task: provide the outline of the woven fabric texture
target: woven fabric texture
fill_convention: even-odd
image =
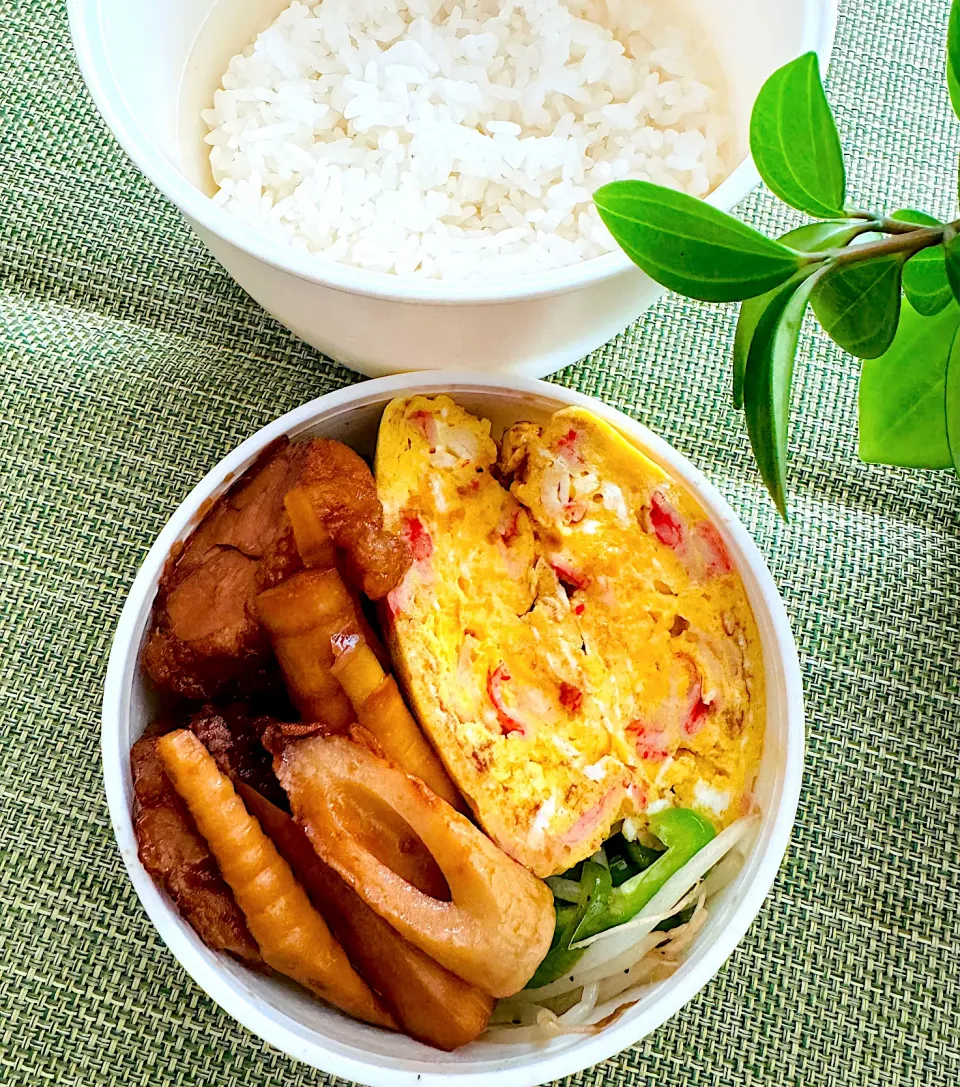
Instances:
[[[184,973],[158,939],[127,882],[111,832],[100,781],[98,715],[109,642],[128,587],[151,542],[188,489],[229,449],[279,413],[357,378],[314,353],[265,316],[223,273],[178,216],[126,160],[92,108],[73,59],[61,0],[0,0],[0,479],[0,1081],[11,1084],[302,1087],[330,1080],[261,1044],[217,1008]],[[728,361],[735,313],[667,298],[611,344],[555,378],[639,417],[686,453],[716,482],[758,540],[785,597],[800,647],[808,704],[808,759],[794,839],[772,894],[736,954],[703,992],[652,1037],[574,1080],[582,1085],[772,1087],[909,1087],[960,1082],[960,784],[957,773],[960,696],[958,482],[949,475],[863,466],[856,460],[856,364],[809,327],[804,333],[793,444],[793,521],[780,524],[754,470],[741,418],[730,407]],[[960,137],[940,74],[947,0],[845,0],[829,82],[858,200],[952,214]],[[749,221],[773,232],[794,222],[769,195],[759,191],[740,210]]]

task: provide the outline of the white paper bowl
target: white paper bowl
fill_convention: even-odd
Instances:
[[[299,336],[334,359],[370,376],[414,370],[446,368],[496,370],[540,377],[579,359],[624,329],[663,292],[619,252],[559,270],[482,282],[445,282],[371,272],[297,253],[247,226],[208,199],[213,183],[203,152],[200,110],[209,106],[231,56],[240,51],[288,5],[285,0],[67,0],[78,61],[100,112],[134,163],[184,215],[221,264],[256,301]],[[753,102],[765,78],[777,67],[806,50],[816,50],[825,70],[833,42],[837,0],[668,0],[674,7],[687,10],[713,42],[727,82],[737,167],[708,199],[719,208],[731,210],[760,180],[748,153],[749,118]]]
[[[391,377],[363,383],[324,396],[289,413],[262,429],[219,463],[188,496],[162,531],[135,579],[116,631],[105,685],[102,743],[105,786],[115,834],[133,885],[163,940],[199,985],[231,1015],[276,1048],[325,1071],[375,1087],[422,1087],[486,1082],[495,1072],[498,1087],[528,1087],[571,1074],[630,1046],[668,1019],[715,975],[757,914],[778,870],[794,818],[801,778],[803,751],[803,708],[800,672],[794,642],[781,600],[759,550],[721,496],[685,458],[641,425],[597,401],[564,388],[529,379],[502,380],[478,374],[437,373]],[[757,840],[739,877],[719,895],[709,920],[685,963],[672,977],[653,988],[619,1020],[597,1036],[566,1036],[541,1047],[476,1042],[451,1054],[363,1025],[320,1005],[294,986],[260,977],[205,947],[139,863],[131,820],[132,789],[128,751],[151,718],[151,698],[140,677],[139,657],[160,573],[173,545],[190,533],[200,510],[251,464],[263,447],[280,436],[324,435],[342,439],[362,452],[372,452],[381,411],[395,395],[447,392],[467,408],[492,418],[496,427],[521,419],[536,419],[570,403],[588,407],[620,429],[691,489],[717,526],[744,581],[759,628],[766,667],[768,714],[765,750],[757,793],[763,819]]]

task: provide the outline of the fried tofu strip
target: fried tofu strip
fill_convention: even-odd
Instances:
[[[218,862],[225,881],[229,884],[268,965],[355,1017],[380,1026],[395,1027],[394,1020],[350,964],[344,952],[274,846],[254,817],[248,813],[228,778],[219,772],[213,759],[193,733],[183,729],[164,735],[156,746],[165,769]]]
[[[436,794],[460,811],[466,810],[464,801],[406,705],[394,678],[386,675],[373,651],[361,638],[350,642],[335,660],[332,671],[351,701],[359,723],[375,737],[387,758],[409,774],[419,778]]]
[[[354,892],[337,872],[320,859],[306,835],[293,819],[245,784],[239,784],[237,790],[248,811],[255,816],[327,922],[354,965],[387,1004],[405,1032],[423,1042],[448,1051],[472,1041],[487,1027],[494,1001],[447,970],[404,939]]]
[[[263,959],[232,892],[221,876],[215,859],[205,841],[195,827],[185,806],[166,773],[157,751],[158,738],[164,730],[161,726],[152,726],[131,749],[131,766],[135,796],[133,819],[140,860],[150,875],[172,898],[179,912],[209,948],[225,952],[255,968],[264,969]]]
[[[350,832],[385,865],[402,878],[432,898],[449,901],[450,891],[442,872],[431,854],[405,821],[392,808],[373,797],[345,798],[341,815]],[[278,723],[269,727],[264,734],[264,740],[276,760],[281,757],[288,746],[308,737],[328,734],[323,727],[315,724],[293,724]],[[359,726],[353,724],[348,733],[355,742],[371,748],[379,757],[383,751],[374,737]]]
[[[292,811],[322,858],[349,883],[364,901],[409,941],[449,970],[492,997],[514,995],[528,981],[549,948],[555,925],[553,898],[547,886],[504,853],[473,824],[419,781],[361,746],[340,737],[313,737],[287,747],[275,768],[291,802]],[[451,891],[451,902],[442,902],[425,894],[384,864],[350,827],[354,806],[367,804],[371,797],[390,807],[418,835],[439,866]]]
[[[430,851],[404,818],[392,807],[375,795],[356,792],[342,795],[339,811],[342,826],[359,845],[404,881],[432,899],[449,903],[451,896],[450,889],[442,871]],[[350,731],[350,740],[368,748],[378,757],[382,757],[382,752],[374,737],[355,725]]]
[[[332,643],[334,637],[360,637],[360,631],[353,600],[336,570],[307,569],[297,574],[280,585],[260,594],[255,603],[257,616],[269,636],[284,675],[291,700],[305,722],[319,721],[335,730],[345,731],[355,718],[353,709],[340,684],[330,671],[334,658]]]

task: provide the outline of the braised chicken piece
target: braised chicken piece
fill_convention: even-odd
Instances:
[[[261,955],[230,889],[222,878],[216,861],[168,777],[157,752],[157,741],[170,727],[160,723],[150,726],[131,750],[131,766],[135,795],[133,819],[140,860],[153,878],[173,899],[181,915],[210,949],[226,952],[255,968],[264,969]]]
[[[234,702],[222,707],[208,703],[189,720],[189,728],[198,738],[214,759],[220,772],[234,781],[245,783],[276,805],[284,809],[288,806],[286,797],[272,769],[272,756],[261,741],[262,734],[277,724],[271,717],[250,717],[245,703]]]
[[[298,487],[308,495],[312,506],[339,555],[348,581],[372,600],[380,600],[400,582],[412,562],[409,546],[400,537],[383,529],[383,512],[371,470],[357,453],[341,442],[322,438],[308,442],[305,460]]]
[[[257,594],[291,575],[301,564],[284,506],[285,495],[297,482],[307,447],[283,439],[266,449],[255,465],[213,506],[178,555],[170,560],[161,579],[154,608],[154,621],[144,655],[146,673],[160,690],[192,699],[206,699],[251,693],[277,682],[276,668],[269,642],[248,608]]]

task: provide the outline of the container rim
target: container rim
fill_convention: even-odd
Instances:
[[[136,576],[117,624],[105,680],[101,737],[104,783],[113,830],[131,882],[161,938],[196,982],[236,1020],[270,1044],[321,1070],[376,1087],[475,1087],[495,1072],[507,1087],[530,1087],[564,1077],[608,1058],[640,1040],[671,1017],[711,979],[729,957],[760,910],[778,872],[794,822],[803,771],[804,713],[801,675],[795,642],[783,602],[758,547],[722,496],[685,457],[643,425],[592,397],[544,381],[479,373],[430,371],[369,380],[322,396],[269,423],[223,458],[192,490],[161,531]],[[172,546],[189,528],[202,504],[245,469],[264,446],[282,435],[306,430],[321,412],[330,417],[411,393],[459,395],[515,393],[588,408],[632,438],[687,484],[725,534],[742,566],[754,579],[753,605],[771,624],[770,640],[783,671],[785,752],[778,778],[781,798],[776,808],[765,813],[760,833],[764,844],[752,877],[718,933],[689,971],[682,968],[641,1015],[627,1016],[595,1036],[583,1038],[560,1052],[533,1055],[521,1065],[499,1067],[496,1059],[438,1070],[427,1061],[402,1060],[389,1067],[361,1057],[356,1047],[308,1031],[257,998],[248,985],[238,984],[222,960],[201,946],[156,887],[138,860],[125,782],[130,754],[122,741],[138,665],[138,628]]]
[[[81,72],[100,114],[134,164],[190,221],[261,262],[302,279],[334,289],[385,300],[433,305],[498,303],[560,294],[610,279],[634,267],[620,250],[558,269],[488,281],[454,281],[419,279],[365,270],[294,251],[241,222],[193,185],[145,135],[118,87],[108,60],[100,0],[67,0],[73,44]],[[838,0],[807,0],[799,52],[817,51],[823,70],[827,69],[835,36]],[[758,185],[760,178],[751,156],[747,156],[706,199],[708,203],[723,210],[731,210]]]

